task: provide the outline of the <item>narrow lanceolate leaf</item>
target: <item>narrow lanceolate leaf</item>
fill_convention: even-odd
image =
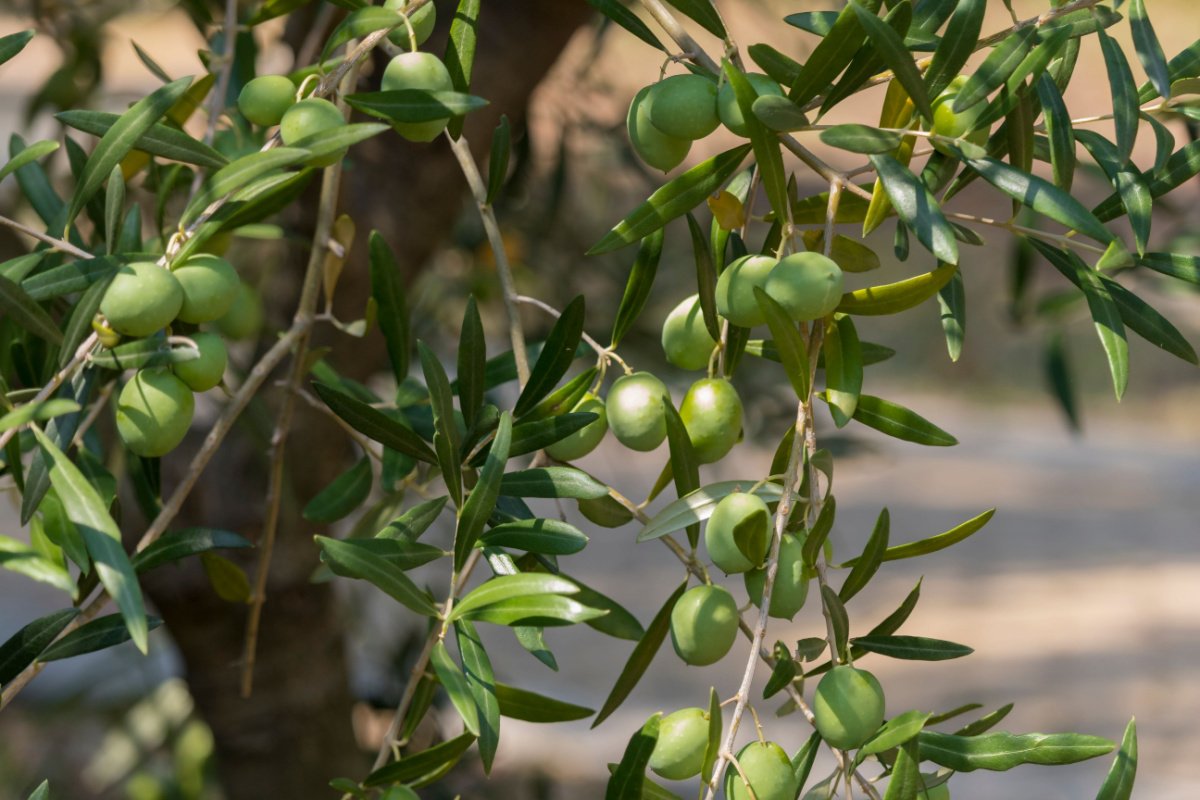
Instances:
[[[497,525],[481,535],[476,546],[502,547],[536,553],[555,555],[569,555],[581,551],[587,544],[588,538],[574,526],[556,519],[532,519],[515,521]]]
[[[808,398],[811,386],[810,365],[809,353],[796,324],[778,302],[759,287],[753,287],[756,301],[766,317],[780,361],[797,397],[802,401]]]
[[[885,62],[905,89],[916,108],[926,120],[933,121],[933,112],[928,94],[923,82],[923,78],[901,36],[886,23],[873,13],[856,3],[851,3],[849,7],[854,9],[859,22]]]
[[[953,231],[943,214],[935,198],[911,171],[889,154],[877,154],[870,157],[890,201],[900,218],[916,235],[919,241],[940,260],[949,264],[958,264],[958,250]]]
[[[1130,329],[1149,342],[1193,365],[1200,364],[1196,352],[1179,330],[1168,320],[1147,303],[1111,278],[1100,274],[1100,280],[1111,296],[1126,327]]]
[[[972,74],[954,100],[953,111],[959,113],[982,101],[993,91],[1000,87],[1017,68],[1029,53],[1037,37],[1037,27],[1028,27],[1007,38],[992,51],[976,71]]]
[[[671,614],[678,600],[686,590],[688,581],[684,580],[677,588],[658,612],[629,658],[609,695],[591,727],[596,727],[611,715],[629,695],[649,666],[669,631]]]
[[[120,615],[113,614],[101,617],[80,626],[46,648],[36,660],[44,663],[94,652],[112,647],[130,640],[130,634]],[[163,624],[161,619],[151,617],[148,620],[148,630],[152,630]]]
[[[485,462],[475,486],[461,507],[454,539],[455,569],[460,570],[483,531],[484,525],[495,507],[499,495],[501,479],[509,457],[512,438],[512,419],[507,411],[501,415],[499,426]]]
[[[858,50],[838,82],[825,96],[817,114],[823,116],[851,95],[865,86],[870,77],[879,73],[884,69],[886,63],[882,47],[870,38]],[[907,53],[907,43],[905,39],[912,25],[913,10],[912,3],[892,3],[883,21],[875,21],[896,35],[889,39],[889,59],[898,61],[899,53]],[[915,71],[919,82],[920,75],[909,55],[909,66],[900,68],[906,72],[902,85],[911,84],[911,75]],[[874,16],[879,3],[863,7]],[[865,29],[871,26],[860,17]],[[876,39],[881,34],[876,27]]]
[[[643,21],[619,0],[585,0],[606,17],[651,46],[664,51],[666,51],[653,32]]]
[[[453,87],[456,91],[466,93],[470,87],[471,77],[476,48],[478,19],[482,0],[461,0],[451,24],[445,54],[443,61],[450,75]],[[461,134],[463,125],[463,115],[456,115],[451,121],[448,129],[451,136],[457,140]]]
[[[1158,253],[1150,252],[1136,260],[1139,265],[1168,276],[1194,284],[1200,285],[1200,257],[1178,253]]]
[[[683,420],[668,397],[664,397],[663,407],[666,414],[667,435],[670,453],[670,466],[678,497],[683,497],[700,488],[699,461]],[[694,548],[698,544],[699,526],[695,523],[687,528],[688,540]]]
[[[414,432],[367,403],[319,382],[314,381],[312,385],[317,394],[335,414],[367,437],[401,453],[431,464],[437,464],[437,457],[425,442]]]
[[[720,340],[721,336],[715,297],[715,290],[717,275],[711,251],[700,226],[693,214],[689,211],[686,216],[691,239],[696,270],[697,295],[703,322],[710,337],[715,341]]]
[[[879,515],[871,536],[864,548],[863,554],[859,558],[837,594],[843,603],[847,602],[865,586],[878,570],[888,545],[890,526],[890,515],[886,507]]]
[[[1032,733],[1018,735],[1002,731],[973,737],[963,737],[924,729],[918,737],[923,758],[956,771],[967,772],[979,769],[1002,771],[1024,764],[1059,765],[1075,763],[1107,754],[1115,748],[1115,743],[1102,737],[1073,733],[1050,734]]]
[[[978,172],[983,178],[1011,197],[1029,206],[1035,211],[1107,245],[1114,237],[1100,222],[1096,215],[1089,211],[1075,198],[1041,178],[1024,172],[991,157],[971,158],[953,145],[946,145],[958,159]]]
[[[1130,800],[1136,775],[1138,758],[1138,750],[1135,720],[1131,719],[1125,731],[1121,746],[1096,800]],[[1140,5],[1140,0],[1135,0],[1134,6]]]
[[[912,710],[892,718],[866,743],[859,748],[859,757],[884,751],[901,745],[917,736],[933,715],[931,713]]]
[[[922,793],[923,779],[919,770],[920,761],[924,755],[921,751],[919,739],[913,739],[899,746],[883,800],[918,800]]]
[[[209,205],[232,192],[271,172],[293,165],[310,157],[309,151],[293,147],[278,147],[271,150],[252,153],[237,159],[211,176],[187,205],[180,219],[180,225],[186,225],[200,215]]]
[[[1128,161],[1134,146],[1140,123],[1137,90],[1129,64],[1120,46],[1101,29],[1097,33],[1104,57],[1110,90],[1113,97],[1113,110],[1119,163],[1124,164]]]
[[[67,230],[84,206],[101,187],[113,168],[134,148],[137,142],[175,103],[187,90],[191,82],[191,77],[185,77],[161,87],[133,105],[102,137],[90,156],[78,180],[62,229]]]
[[[1081,262],[1074,262],[1077,278],[1086,298],[1098,334],[1107,356],[1117,399],[1121,399],[1128,384],[1129,370],[1128,343],[1120,313],[1100,275]]]
[[[412,123],[433,121],[448,117],[464,115],[487,105],[487,101],[482,98],[454,91],[431,91],[420,89],[403,89],[348,95],[344,98],[352,108],[377,118],[397,122]]]
[[[322,51],[319,61],[325,62],[333,51],[351,39],[360,38],[375,31],[403,25],[403,19],[398,12],[381,7],[366,6],[353,11],[342,20],[330,35]]]
[[[853,418],[859,422],[895,438],[929,446],[951,446],[959,443],[956,438],[917,414],[898,404],[869,395],[861,394]]]
[[[846,293],[837,307],[838,312],[863,316],[895,314],[916,306],[932,297],[950,281],[958,267],[954,264],[942,261],[935,270],[900,282],[871,287]]]
[[[769,76],[785,87],[790,87],[794,82],[802,69],[802,65],[769,45],[761,43],[748,46],[746,51],[754,62]]]
[[[315,540],[328,558],[346,572],[371,583],[408,608],[420,614],[433,617],[438,616],[438,611],[432,602],[401,569],[379,555],[355,546],[351,543],[316,535]]]
[[[1171,80],[1169,68],[1162,48],[1147,14],[1144,0],[1130,0],[1129,15],[1131,31],[1135,50],[1151,84],[1161,97],[1169,97]]]
[[[36,581],[48,584],[70,596],[75,596],[78,591],[77,583],[57,557],[48,557],[32,547],[9,537],[0,536],[0,566]]]
[[[548,697],[529,691],[499,683],[495,683],[495,694],[498,701],[500,714],[506,717],[532,723],[550,723],[571,721],[583,719],[594,714],[594,710]]]
[[[615,320],[610,346],[615,348],[629,331],[645,306],[652,288],[662,252],[664,233],[661,228],[643,239],[638,249]]]
[[[211,170],[218,170],[230,163],[221,153],[179,129],[162,123],[156,123],[151,126],[134,141],[133,149],[152,156],[196,165]],[[105,112],[85,110],[66,110],[55,115],[55,119],[66,125],[89,134],[102,137],[121,119],[121,115]]]
[[[1037,86],[1038,98],[1042,106],[1047,134],[1050,145],[1051,168],[1055,185],[1064,191],[1070,192],[1072,184],[1076,162],[1074,133],[1069,112],[1057,87],[1051,77],[1044,73],[1038,80]]]
[[[758,95],[747,77],[730,62],[726,61],[724,65],[724,73],[734,92],[737,104],[741,111],[748,137],[751,141],[759,177],[771,207],[778,218],[786,218],[788,208],[787,175],[784,167],[779,137],[765,127],[754,113],[753,107]],[[711,9],[710,0],[699,0]]]
[[[578,593],[579,587],[567,579],[554,575],[535,573],[501,574],[476,588],[454,606],[448,618],[452,621],[459,618],[466,618],[483,609],[515,599],[547,595],[572,595]]]
[[[581,294],[568,304],[550,332],[540,353],[531,370],[530,376],[513,409],[513,416],[520,417],[528,412],[554,389],[575,359],[575,354],[582,337],[585,313],[585,299]]]
[[[59,143],[55,141],[41,141],[24,148],[9,160],[0,170],[0,181],[17,170],[35,161],[45,155],[58,149]]]
[[[590,412],[571,412],[517,425],[513,429],[509,457],[515,457],[542,449],[581,429],[599,418],[597,414]]]
[[[745,491],[757,482],[750,480],[730,480],[707,485],[694,492],[667,505],[644,527],[638,537],[639,542],[648,541],[684,528],[692,524],[708,519],[721,499],[735,492]],[[781,488],[772,482],[758,486],[754,493],[768,503],[778,500],[782,493]]]
[[[727,38],[726,30],[716,9],[710,0],[666,0],[669,4],[694,21],[714,36],[720,39]]]
[[[504,474],[500,486],[500,494],[511,497],[594,499],[608,495],[608,488],[583,471],[567,467],[544,467],[517,471]]]
[[[851,643],[877,654],[905,660],[938,661],[959,658],[975,652],[972,648],[944,640],[913,636],[868,636],[851,639]]]
[[[783,132],[795,131],[807,128],[810,124],[806,114],[788,98],[774,95],[765,95],[757,98],[754,102],[752,109],[755,117],[770,129],[774,131]]]
[[[655,712],[629,742],[619,765],[610,778],[606,787],[605,800],[642,800],[645,774],[649,761],[657,743],[662,712]]]
[[[441,743],[420,752],[408,755],[401,760],[388,764],[369,774],[361,783],[364,788],[387,786],[399,783],[419,786],[424,784],[426,777],[438,777],[456,763],[476,739],[471,733],[465,733],[455,738]]]
[[[125,192],[125,180],[118,164],[110,174],[106,191],[105,208],[105,237],[107,253],[111,255],[117,247],[124,214]]]
[[[994,515],[996,509],[991,509],[944,533],[914,542],[889,547],[882,556],[882,561],[890,561],[926,555],[944,549],[965,539],[985,526]],[[836,566],[840,568],[856,566],[858,559],[856,558]]]
[[[821,585],[821,598],[824,609],[833,627],[838,660],[844,660],[847,651],[849,630],[849,621],[847,613],[842,602],[835,591],[829,585]]]
[[[714,769],[719,758],[722,741],[723,727],[723,715],[721,701],[715,687],[710,687],[709,720],[707,740],[702,763],[701,776],[703,782],[707,784],[711,782]],[[802,786],[803,782],[798,782],[797,786]]]
[[[407,376],[411,355],[410,324],[403,276],[394,254],[379,231],[373,230],[369,238],[369,257],[371,288],[371,295],[378,305],[378,321],[397,383],[402,383]]]
[[[28,29],[0,37],[0,65],[6,62],[22,51],[25,46],[31,41],[35,34],[35,29]]]
[[[803,106],[822,92],[851,62],[865,38],[865,33],[856,14],[850,6],[841,11],[808,58],[788,93],[789,98],[799,106]]]
[[[26,330],[53,344],[62,343],[62,333],[49,315],[23,288],[6,277],[0,276],[0,316],[10,319]]]
[[[462,618],[510,627],[551,626],[567,626],[595,619],[607,613],[601,610],[590,608],[570,598],[554,595],[536,595],[510,598],[464,614]]]
[[[1200,141],[1194,141],[1172,154],[1162,169],[1143,172],[1142,177],[1149,187],[1151,195],[1154,199],[1164,196],[1195,176],[1200,172]],[[1107,221],[1119,217],[1123,212],[1123,204],[1119,193],[1115,193],[1094,207],[1093,212],[1099,221]]]
[[[21,628],[0,646],[0,685],[8,683],[33,662],[79,612],[75,607],[56,611],[39,618]]]
[[[948,350],[952,361],[957,361],[960,356],[965,335],[966,313],[965,290],[961,269],[952,275],[950,282],[939,290],[938,295],[943,331],[946,338]]]
[[[493,134],[489,164],[489,177],[485,203],[490,206],[494,203],[507,177],[511,154],[511,126],[506,115],[502,115],[499,123]]]
[[[122,548],[120,532],[95,488],[44,432],[34,428],[49,475],[50,480],[69,518],[82,536],[89,555],[95,564],[101,582],[116,602],[133,641],[142,653],[147,653],[147,622],[142,595],[135,573],[127,555]]]
[[[447,489],[456,506],[462,506],[462,480],[460,454],[462,443],[454,412],[453,397],[448,378],[440,362],[424,342],[418,340],[418,349],[424,375],[429,392],[434,424],[434,447]]]
[[[183,558],[216,549],[232,549],[253,547],[251,543],[240,536],[231,532],[210,528],[187,528],[168,532],[144,549],[134,554],[131,559],[135,572],[141,574],[162,565],[177,561]]]
[[[974,50],[975,45],[980,36],[986,8],[986,0],[960,0],[935,51],[924,78],[929,95],[935,97],[959,74]],[[918,19],[923,9],[930,4],[923,2],[917,12]]]
[[[351,146],[388,130],[390,126],[383,123],[356,123],[339,126],[307,136],[292,143],[291,147],[308,151],[310,159],[314,160],[341,153]]]
[[[452,703],[462,719],[465,729],[477,737],[480,733],[479,719],[475,700],[467,681],[462,672],[451,658],[443,641],[439,640],[435,645],[430,659],[439,680],[448,693]]]
[[[477,306],[473,295],[468,297],[467,307],[464,313],[459,343],[457,366],[458,393],[464,424],[470,428],[483,404],[486,366],[486,340]]]
[[[851,317],[844,315],[836,315],[826,326],[822,352],[826,378],[826,395],[831,413],[838,428],[844,427],[853,418],[862,388],[864,360],[855,325]]]
[[[1148,244],[1152,221],[1153,201],[1151,190],[1141,172],[1129,161],[1121,162],[1117,147],[1093,130],[1081,129],[1077,137],[1104,172],[1118,192],[1129,218],[1139,254],[1144,253]]]
[[[588,251],[587,255],[597,255],[617,250],[645,237],[704,202],[705,198],[717,190],[736,173],[753,146],[746,144],[724,152],[692,168],[657,190]]]
[[[845,151],[866,154],[879,154],[891,152],[900,146],[904,135],[860,124],[850,123],[835,126],[822,131],[819,135],[820,140],[828,145]]]
[[[836,497],[830,494],[822,507],[803,544],[802,551],[803,563],[810,568],[815,564],[822,547],[832,528],[833,522],[836,516]]]
[[[365,501],[370,492],[373,479],[370,459],[364,456],[351,468],[339,476],[308,503],[303,512],[303,517],[309,521],[325,524],[331,524],[349,515]]]

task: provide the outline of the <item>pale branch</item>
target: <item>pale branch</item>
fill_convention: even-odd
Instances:
[[[224,52],[219,56],[220,69],[216,85],[209,98],[208,118],[204,139],[205,143],[211,145],[214,140],[218,121],[224,108],[224,104],[231,76],[235,55],[237,32],[237,0],[226,0],[223,33]],[[202,168],[196,170],[189,193],[189,200],[198,192],[205,178],[207,171]]]
[[[562,312],[545,302],[533,297],[521,295],[515,295],[514,300],[519,304],[531,305],[549,313],[556,318],[561,318]],[[596,353],[602,357],[606,357],[612,353],[602,346],[591,336],[584,332],[582,338]]]
[[[341,427],[348,437],[354,441],[364,453],[377,461],[382,461],[383,455],[372,446],[372,442],[347,423],[326,405],[307,391],[300,387],[293,387],[292,391],[312,409],[322,414]]]
[[[36,239],[51,246],[51,250],[67,253],[81,259],[91,259],[97,256],[65,241],[36,230],[16,221],[0,215],[0,224]]]
[[[955,212],[945,212],[945,217],[973,223],[985,225],[1005,230],[1015,234],[1057,243],[1061,246],[1069,246],[1088,252],[1101,255],[1105,253],[1105,249],[1079,240],[1071,236],[1058,234],[1018,225],[1012,222]]]
[[[39,403],[46,401],[58,388],[65,381],[84,365],[88,354],[98,341],[98,335],[93,333],[83,341],[77,349],[72,361],[56,373],[52,377],[30,402]],[[17,426],[0,433],[0,450],[4,447],[11,438],[17,434],[21,426]]]
[[[115,389],[117,381],[113,379],[102,387],[87,415],[77,429],[70,446],[77,446],[81,444],[85,435],[100,415]]]

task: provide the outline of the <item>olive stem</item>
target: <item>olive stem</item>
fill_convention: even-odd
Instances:
[[[40,232],[7,217],[0,216],[0,224],[36,239],[51,246],[51,251],[57,251],[67,253],[81,259],[93,259],[95,255],[73,245],[68,242],[45,233]]]
[[[758,800],[743,769],[738,760],[731,750],[726,750],[721,753],[721,759],[730,763],[734,766],[740,777],[750,797],[750,800]],[[713,791],[710,785],[710,793]],[[722,771],[718,767],[718,771]]]
[[[614,349],[601,346],[594,338],[584,332],[582,338],[601,358],[606,359],[611,358],[619,363],[623,367],[627,374],[632,374],[632,370],[624,360],[618,355]],[[531,305],[546,311],[557,319],[561,317],[562,313],[552,306],[536,298],[522,295],[518,295],[513,298],[517,303]]]
[[[474,197],[484,225],[496,265],[509,322],[509,333],[517,369],[519,385],[522,390],[529,379],[530,372],[523,329],[520,322],[519,302],[502,235],[493,208],[487,201],[487,187],[482,178],[465,137],[460,135],[457,140],[447,132],[446,137],[458,161]]]
[[[347,435],[368,455],[377,461],[382,462],[382,454],[371,447],[371,442],[359,433],[323,403],[299,386],[292,387],[288,387],[311,408],[328,417],[342,428]]]
[[[953,212],[945,212],[947,217],[1004,229],[1016,234],[1055,242],[1065,246],[1071,246],[1081,250],[1101,255],[1106,252],[1104,248],[1097,247],[1078,240],[1070,236],[1052,233],[989,218]]]
[[[235,53],[237,34],[237,0],[226,0],[223,33],[224,52],[220,57],[220,69],[216,85],[209,98],[208,117],[204,139],[205,144],[211,145],[214,141],[217,123],[221,115],[231,76]],[[197,168],[189,193],[189,201],[197,193],[204,181],[207,169]]]
[[[55,374],[29,403],[40,403],[48,399],[64,381],[71,377],[85,362],[90,351],[96,345],[98,338],[97,334],[93,333],[78,347],[72,361]],[[0,433],[0,448],[4,447],[12,437],[16,435],[22,426],[17,426]]]
[[[81,444],[84,436],[96,420],[113,393],[117,381],[114,379],[102,387],[86,417],[80,425],[72,439],[70,446],[77,446]]]

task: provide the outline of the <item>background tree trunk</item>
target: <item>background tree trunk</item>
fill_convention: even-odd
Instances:
[[[331,584],[309,583],[319,559],[311,537],[327,529],[303,521],[298,510],[350,462],[347,441],[328,420],[299,404],[288,446],[284,503],[262,621],[253,696],[242,700],[238,684],[247,610],[217,599],[195,559],[185,568],[159,571],[145,583],[181,651],[197,708],[214,731],[220,777],[230,800],[331,798],[327,781],[336,776],[362,776],[370,761],[356,748],[350,725],[352,703],[341,623]],[[405,275],[412,279],[462,210],[464,181],[445,140],[418,146],[387,133],[354,148],[353,167],[343,174],[341,209],[357,222],[357,241],[339,285],[337,299],[346,320],[360,316],[369,292],[366,264],[366,235],[378,228],[395,251]],[[530,96],[591,8],[573,0],[493,0],[483,3],[472,90],[491,104],[468,118],[466,133],[479,160],[484,161],[498,116],[505,113],[519,130]],[[241,428],[209,466],[176,526],[205,525],[230,529],[257,541],[266,487],[264,443]],[[332,362],[346,376],[363,378],[386,367],[386,355],[377,332],[357,341],[320,328],[313,346],[333,346]],[[290,320],[307,252],[297,248],[266,294],[269,319]],[[318,181],[313,182],[309,196],[296,208],[295,225],[301,235],[311,231]],[[443,50],[453,4],[440,1],[439,31],[424,49],[438,54]],[[262,430],[272,427],[279,392],[271,390],[268,403],[248,409]],[[251,551],[233,556],[252,576],[258,554]],[[377,81],[387,59],[377,55],[372,80]],[[166,468],[184,469],[187,459],[167,459]],[[163,475],[168,492],[180,475]]]

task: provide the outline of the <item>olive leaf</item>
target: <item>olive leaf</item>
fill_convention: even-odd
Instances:
[[[440,776],[457,762],[476,739],[474,735],[468,732],[386,765],[370,773],[362,782],[364,789],[401,783],[418,787]]]
[[[614,323],[610,347],[615,348],[629,331],[640,314],[649,298],[661,256],[664,238],[663,228],[646,236],[640,243]]]
[[[52,612],[27,624],[0,645],[0,685],[6,684],[15,678],[39,656],[42,652],[66,627],[80,613],[78,608],[68,608]]]
[[[130,631],[120,615],[114,614],[101,617],[81,625],[47,647],[37,658],[38,662],[44,663],[94,652],[121,644],[131,639]],[[154,617],[147,617],[147,630],[153,630],[162,624],[162,620]]]
[[[1017,735],[1005,731],[970,737],[963,737],[924,729],[918,737],[922,757],[935,763],[960,772],[968,772],[980,769],[1003,771],[1024,764],[1060,765],[1075,763],[1107,754],[1116,747],[1115,743],[1102,737],[1073,733],[1048,734],[1032,733]]]

